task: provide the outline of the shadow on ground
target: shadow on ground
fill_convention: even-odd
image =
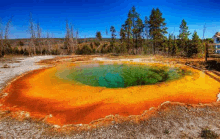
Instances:
[[[214,60],[209,60],[211,61],[207,61],[206,65],[206,69],[211,70],[213,70],[220,71],[220,63],[218,63],[218,62]]]

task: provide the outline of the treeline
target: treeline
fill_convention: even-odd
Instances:
[[[26,56],[30,55],[30,51],[31,53],[35,53],[35,55],[51,55],[49,54],[55,55],[59,55],[60,53],[61,52],[57,49],[53,49],[50,51],[49,52],[47,48],[43,48],[42,51],[40,48],[36,47],[35,52],[32,48],[32,51],[28,50],[28,47],[30,46],[26,46],[25,47],[24,42],[20,41],[17,43],[18,44],[12,47],[10,43],[8,43],[8,44],[4,46],[4,51],[2,51],[2,56],[6,54],[7,55],[13,54],[16,55],[26,55]]]
[[[125,21],[120,30],[120,42],[115,41],[117,35],[114,26],[111,26],[110,30],[111,34],[111,39],[110,43],[105,43],[99,46],[95,45],[97,51],[93,51],[95,43],[87,44],[80,48],[78,47],[77,53],[82,54],[86,54],[98,52],[105,53],[115,53],[138,54],[161,54],[169,56],[184,56],[189,57],[196,56],[203,57],[205,52],[205,43],[211,43],[214,41],[211,39],[207,39],[201,40],[198,35],[196,31],[192,32],[192,39],[189,39],[189,35],[191,34],[188,30],[187,22],[183,19],[179,27],[179,35],[175,36],[174,34],[168,34],[165,19],[162,15],[161,11],[157,8],[158,9],[152,9],[151,13],[149,17],[146,16],[144,20],[140,19],[140,14],[137,12],[135,7],[133,7],[128,13],[127,19]],[[102,38],[101,36],[101,32],[97,32],[96,35],[97,41],[101,42]]]
[[[24,42],[20,41],[13,46],[8,39],[9,29],[12,18],[10,18],[5,28],[5,31],[3,35],[2,23],[0,21],[0,56],[7,54],[16,54],[29,55],[58,54],[100,54],[104,53],[125,54],[130,54],[134,55],[141,54],[160,54],[170,56],[183,56],[190,57],[194,56],[203,57],[204,55],[205,43],[211,43],[214,41],[211,39],[207,39],[201,40],[195,30],[192,34],[188,29],[187,22],[183,19],[179,27],[179,35],[175,36],[174,34],[168,34],[166,25],[165,18],[163,18],[162,13],[158,8],[152,10],[150,16],[145,16],[144,20],[140,19],[140,14],[137,12],[135,7],[133,6],[131,10],[129,10],[127,17],[119,32],[117,32],[114,26],[111,26],[109,30],[111,34],[111,39],[107,40],[102,38],[102,35],[100,31],[96,32],[96,39],[91,41],[85,38],[80,40],[78,38],[79,35],[78,30],[73,30],[73,24],[69,23],[67,19],[66,24],[66,34],[64,39],[51,39],[52,35],[47,31],[46,37],[42,35],[42,31],[39,21],[35,24],[32,18],[32,14],[30,14],[29,23],[29,28],[30,38],[24,45]],[[189,35],[193,34],[192,35],[192,39],[189,39]],[[106,30],[106,35],[108,34],[108,30]]]
[[[61,54],[59,49],[55,43],[52,48],[53,49],[48,49],[48,47],[47,43],[44,44],[44,43],[39,44],[37,41],[34,41],[34,44],[35,48],[30,48],[30,39],[27,43],[29,44],[24,44],[24,42],[22,41],[18,41],[18,43],[11,43],[10,39],[9,41],[8,39],[7,43],[4,39],[3,41],[3,45],[2,45],[0,53],[1,55],[0,57],[6,55],[11,55],[9,54],[18,55],[48,55],[52,54],[53,55],[57,55]],[[46,42],[47,40],[45,40],[43,41]],[[52,40],[48,40],[49,41],[51,41]],[[41,46],[41,47],[38,46],[42,45]]]
[[[42,29],[40,25],[40,22],[34,23],[31,12],[30,14],[29,21],[29,26],[28,31],[30,35],[30,38],[25,42],[21,40],[15,43],[11,43],[14,41],[9,39],[9,33],[10,27],[12,20],[12,18],[9,19],[7,23],[5,28],[3,28],[3,24],[0,19],[0,57],[4,56],[6,53],[7,55],[11,54],[20,55],[18,54],[31,56],[34,55],[48,55],[52,54],[53,55],[66,54],[70,54],[74,52],[74,48],[76,48],[77,40],[77,35],[73,37],[73,26],[71,23],[70,26],[67,20],[66,23],[66,35],[64,39],[54,39],[52,34],[48,32],[43,37],[42,33]],[[79,31],[75,32],[78,33],[78,32]]]

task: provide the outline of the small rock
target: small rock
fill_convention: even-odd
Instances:
[[[9,93],[4,93],[3,92],[2,97],[6,97],[8,94]]]
[[[156,108],[152,107],[148,110],[150,111],[155,109]]]
[[[184,130],[181,126],[179,129],[180,132],[183,132]]]
[[[2,67],[5,68],[10,68],[10,66],[6,64]]]
[[[52,118],[54,116],[51,114],[49,114],[48,118]]]
[[[30,113],[26,112],[25,115],[26,118],[29,118],[30,117]]]
[[[60,128],[60,126],[58,125],[52,125],[56,128]]]
[[[91,129],[91,126],[88,126],[87,129]]]
[[[217,102],[220,101],[220,91],[217,96]]]

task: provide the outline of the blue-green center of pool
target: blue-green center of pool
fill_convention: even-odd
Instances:
[[[161,82],[182,78],[186,73],[187,72],[182,69],[178,68],[173,68],[164,66],[160,67],[155,66],[137,65],[122,64],[120,65],[116,64],[104,65],[95,64],[93,65],[86,65],[73,68],[68,71],[68,75],[66,75],[66,79],[71,80],[73,80],[81,84],[83,84],[93,86],[98,86],[110,88],[125,88],[131,86],[146,85],[155,84]]]

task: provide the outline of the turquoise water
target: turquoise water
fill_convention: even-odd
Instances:
[[[120,65],[112,64],[110,65],[88,65],[71,69],[65,77],[66,79],[71,80],[77,81],[78,83],[93,86],[98,86],[110,88],[125,88],[131,86],[144,85],[155,84],[155,83],[178,79],[185,75],[185,71],[181,69],[176,68],[160,67],[155,67],[139,65],[128,65],[124,64]]]

